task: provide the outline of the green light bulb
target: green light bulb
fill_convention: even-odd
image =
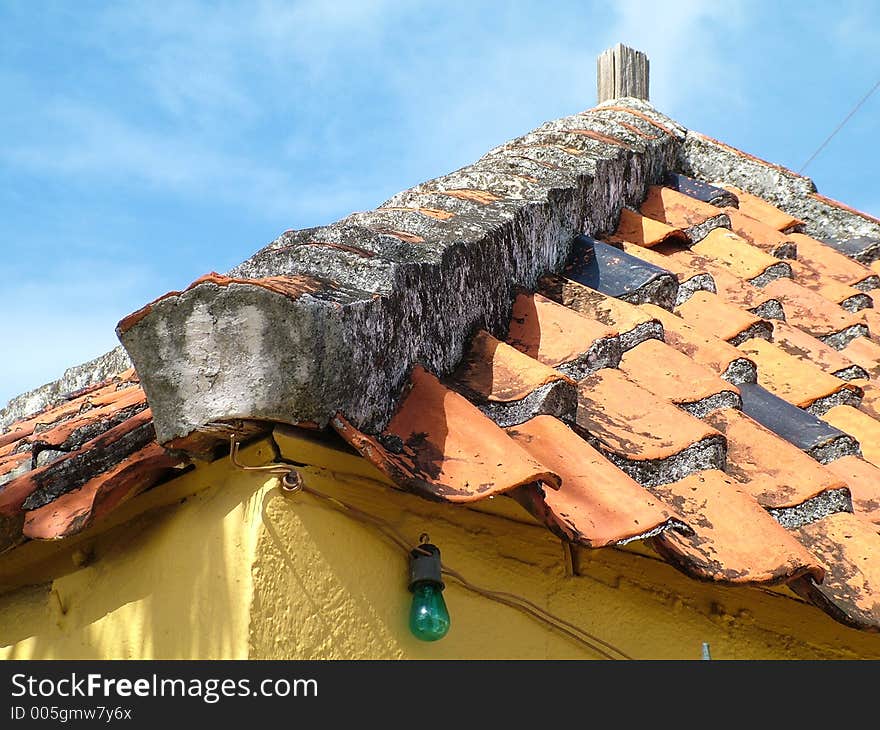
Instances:
[[[450,617],[442,593],[442,587],[433,582],[422,582],[413,587],[413,597],[409,620],[409,626],[412,633],[415,637],[423,641],[435,641],[444,637],[450,628]]]

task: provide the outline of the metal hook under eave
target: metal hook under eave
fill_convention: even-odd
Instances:
[[[280,464],[272,464],[260,466],[249,466],[242,463],[237,459],[240,445],[234,434],[230,434],[230,460],[234,467],[240,470],[247,471],[259,471],[282,476],[282,488],[285,492],[292,493],[300,491],[303,486],[302,478],[296,469],[292,466]]]

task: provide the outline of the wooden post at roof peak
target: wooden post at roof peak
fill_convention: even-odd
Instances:
[[[597,89],[598,103],[622,97],[636,97],[647,101],[649,97],[649,62],[647,54],[619,43],[601,53],[597,60]]]

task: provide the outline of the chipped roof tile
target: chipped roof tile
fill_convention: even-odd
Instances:
[[[786,582],[806,574],[822,579],[823,571],[815,557],[792,537],[731,477],[718,470],[704,470],[692,474],[678,481],[651,487],[650,491],[678,513],[694,531],[693,537],[667,532],[653,540],[658,551],[683,571],[700,579],[724,583],[773,583]]]
[[[541,482],[558,489],[560,478],[534,459],[507,436],[505,432],[462,396],[444,387],[436,377],[417,365],[412,371],[409,388],[388,425],[379,436],[372,436],[358,431],[340,414],[333,419],[333,426],[342,437],[396,482],[430,499],[454,502],[471,502],[527,484]]]
[[[507,430],[513,440],[561,477],[561,488],[544,492],[543,497],[547,512],[545,517],[553,530],[568,539],[593,547],[624,543],[634,538],[641,538],[672,527],[678,519],[674,512],[668,509],[649,492],[628,477],[563,423],[550,416],[540,416]]]
[[[803,451],[777,435],[739,410],[729,408],[712,412],[705,418],[708,423],[726,436],[728,446],[726,472],[737,479],[762,507],[767,509],[789,507],[800,504],[826,490],[837,489],[846,485],[844,480],[808,456]]]

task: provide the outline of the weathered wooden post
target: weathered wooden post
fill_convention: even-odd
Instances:
[[[615,47],[606,50],[597,58],[597,79],[598,103],[622,97],[633,97],[649,100],[649,61],[646,54],[618,43]]]

